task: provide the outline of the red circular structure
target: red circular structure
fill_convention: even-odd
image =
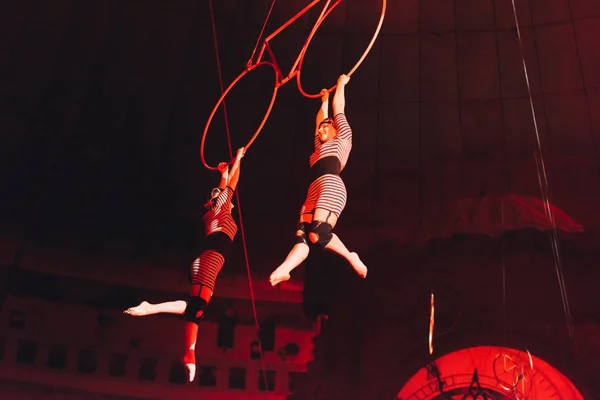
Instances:
[[[272,63],[268,62],[261,62],[251,66],[238,75],[223,92],[211,112],[205,126],[200,145],[200,157],[203,164],[207,169],[214,170],[218,168],[209,166],[206,161],[204,155],[205,140],[208,130],[216,112],[224,100],[227,95],[237,82],[249,73],[259,67],[265,65],[267,65],[271,67],[275,73],[275,79],[272,97],[266,112],[259,126],[247,143],[244,147],[246,152],[252,144],[264,126],[269,116],[274,104],[277,94],[279,85],[278,84],[278,80],[279,78],[276,66]]]
[[[298,70],[296,75],[298,88],[302,95],[308,98],[319,98],[321,94],[310,94],[305,91],[304,90],[301,83],[301,70],[306,52],[316,32],[322,23],[328,16],[333,11],[334,7],[331,7],[316,24],[317,28],[312,31],[307,40],[302,50],[302,56],[298,66]],[[380,18],[374,34],[369,44],[363,54],[356,63],[346,75],[350,77],[358,68],[362,63],[372,48],[379,35],[385,17],[387,5],[387,0],[382,0],[382,6]],[[328,91],[330,92],[334,90],[337,85],[333,85]]]
[[[396,398],[401,399],[441,400],[450,399],[456,400],[478,398],[484,398],[484,394],[490,398],[519,400],[554,399],[584,400],[582,395],[569,379],[554,367],[541,359],[530,355],[526,357],[519,351],[511,348],[492,346],[479,346],[459,350],[440,357],[434,361],[435,369],[431,368],[431,364],[420,369],[403,386]],[[520,368],[514,376],[497,376],[498,367],[512,373],[512,369],[497,365],[499,359],[498,354],[508,355],[512,361],[511,367],[519,367],[523,365],[525,372]],[[517,388],[525,384],[525,390]],[[515,389],[519,389],[517,394]]]

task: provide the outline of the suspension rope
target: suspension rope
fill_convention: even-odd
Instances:
[[[504,341],[503,345],[506,346],[507,344],[507,325],[508,327],[507,318],[507,296],[506,273],[506,254],[505,239],[503,235],[500,236],[501,242],[501,249],[502,271],[502,288],[503,320],[503,337]],[[504,198],[501,201],[501,217],[503,232],[505,229],[505,219]]]
[[[239,194],[239,190],[235,190],[238,209],[238,213],[240,224],[240,232],[242,237],[242,241],[245,261],[250,294],[254,321],[255,329],[257,334],[261,366],[263,373],[263,377],[266,391],[268,391],[268,384],[266,374],[266,367],[262,345],[259,335],[260,327],[258,319],[251,273],[245,235],[240,198]],[[214,43],[215,53],[218,71],[220,88],[222,94],[224,90],[217,37],[217,33],[212,0],[209,0],[209,4]],[[225,103],[225,101],[223,101],[224,116],[227,136],[230,156],[230,158],[233,158],[233,151],[229,126]]]
[[[556,273],[559,285],[563,309],[565,315],[568,333],[572,341],[574,341],[574,330],[567,292],[563,274],[558,239],[558,234],[553,212],[549,200],[549,188],[545,162],[543,155],[541,142],[534,104],[524,52],[522,40],[516,7],[515,0],[511,0],[512,4],[513,13],[521,55],[531,111],[533,119],[535,135],[536,135],[537,153],[534,153],[535,157],[538,179],[544,205],[546,215],[549,219],[551,224],[551,238],[553,255]]]
[[[221,94],[224,90],[222,71],[218,47],[217,33],[213,7],[212,0],[209,0],[209,7],[211,16],[211,20],[213,37],[218,74]],[[233,159],[233,152],[230,133],[226,103],[225,101],[222,101],[224,117],[225,125],[227,136],[229,152],[230,159]]]
[[[252,65],[254,56],[257,50],[264,32],[273,10],[276,2],[276,0],[273,0],[267,15],[260,32],[253,50],[251,55],[246,65],[248,69],[251,65]]]

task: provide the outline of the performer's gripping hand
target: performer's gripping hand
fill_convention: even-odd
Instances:
[[[329,91],[326,89],[322,89],[320,93],[321,99],[323,103],[327,103],[325,102],[329,101]]]
[[[218,171],[222,173],[228,170],[228,163],[224,162],[220,162],[217,167]]]
[[[237,149],[236,157],[239,161],[240,160],[242,159],[245,153],[245,149],[244,147]]]
[[[343,86],[347,84],[349,82],[350,78],[350,77],[344,74],[342,74],[338,79],[337,84],[341,86]]]

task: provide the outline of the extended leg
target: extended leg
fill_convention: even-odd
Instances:
[[[282,282],[290,279],[290,272],[301,264],[307,257],[310,250],[306,238],[306,229],[308,222],[300,222],[296,234],[295,244],[294,246],[282,264],[271,274],[270,279],[271,286],[274,286]]]
[[[210,243],[216,247],[204,250],[200,256],[194,261],[190,267],[190,272],[191,290],[186,309],[184,314],[186,321],[184,336],[184,355],[182,359],[188,373],[188,382],[194,381],[196,370],[196,360],[195,349],[198,331],[198,325],[204,315],[205,309],[212,297],[217,275],[218,275],[225,262],[225,255],[228,251],[227,246],[231,243],[228,238],[223,235],[209,237],[214,241]]]
[[[181,315],[184,313],[187,303],[183,300],[178,300],[176,301],[172,301],[154,304],[148,303],[147,301],[143,301],[137,306],[129,308],[123,313],[133,316],[143,316],[157,314],[162,313],[177,314]]]
[[[182,361],[185,366],[188,373],[188,381],[191,382],[195,379],[196,365],[195,347],[197,339],[198,329],[198,324],[204,315],[204,311],[212,296],[213,291],[206,286],[193,284],[189,300],[184,314],[186,319],[184,334],[184,354]]]
[[[311,243],[319,245],[326,249],[334,252],[340,255],[346,259],[361,278],[366,278],[367,272],[367,268],[361,260],[357,253],[349,251],[337,235],[331,232],[337,221],[337,217],[329,211],[318,208],[315,212],[314,217],[309,235],[309,239]]]
[[[367,268],[361,260],[357,253],[354,252],[350,252],[336,234],[332,233],[332,237],[328,244],[325,247],[325,249],[332,251],[342,256],[347,260],[358,275],[363,278],[366,278],[368,270]]]

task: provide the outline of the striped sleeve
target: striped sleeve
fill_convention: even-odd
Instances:
[[[350,126],[346,118],[345,114],[341,113],[335,114],[334,120],[335,126],[337,130],[337,134],[340,139],[352,139],[352,131]]]

